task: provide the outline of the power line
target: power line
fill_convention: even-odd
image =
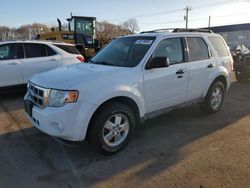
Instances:
[[[245,13],[240,13],[230,14],[218,16],[210,16],[213,18],[219,18],[230,17],[240,15],[245,15],[250,14],[250,12],[243,12]],[[207,20],[207,18],[200,18],[196,19],[192,19],[189,21],[194,21]]]
[[[174,20],[172,21],[157,22],[143,22],[139,24],[149,24],[152,25],[150,24],[155,25],[160,24],[173,23],[184,22],[184,20]]]
[[[136,15],[128,17],[123,17],[115,19],[107,20],[107,21],[111,22],[115,21],[124,20],[131,18],[138,18],[151,16],[155,16],[167,14],[171,14],[179,12],[183,12],[181,11],[186,10],[186,8],[184,9],[176,9],[159,12],[146,14],[144,14]],[[195,6],[189,7],[193,10],[204,8],[216,6],[220,5],[223,6],[229,3],[233,3],[235,2],[240,3],[245,2],[250,0],[240,0],[242,1],[234,0],[225,0],[223,1],[219,1],[211,3],[204,4],[202,5]]]
[[[240,0],[242,1],[236,0],[224,0],[224,1],[209,3],[205,4],[192,7],[194,9],[200,9],[209,7],[213,7],[218,5],[223,6],[227,5],[229,3],[240,3],[250,1],[248,0]]]
[[[107,20],[107,21],[111,21],[112,23],[112,21],[123,20],[131,18],[137,18],[151,16],[156,16],[166,14],[170,14],[178,12],[182,12],[184,10],[182,9],[176,9],[174,10],[170,10],[156,13],[152,13],[146,14],[136,15],[129,17],[125,17],[111,20]]]
[[[173,23],[177,23],[184,22],[184,20],[174,20],[172,21],[155,22],[142,22],[139,24],[148,24],[153,25],[164,24]],[[250,12],[244,12],[242,13],[230,14],[218,16],[210,16],[213,18],[217,18],[230,17],[238,15],[245,15],[250,14]],[[206,17],[202,17],[204,18],[190,19],[189,21],[195,22],[196,21],[207,20],[208,18]]]

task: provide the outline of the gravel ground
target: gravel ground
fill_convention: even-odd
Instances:
[[[133,138],[128,146],[122,151],[112,156],[104,156],[97,153],[85,142],[75,146],[68,146],[32,127],[25,117],[22,99],[25,91],[19,90],[1,93],[0,108],[0,187],[127,187],[199,187],[250,187],[250,83],[238,83],[234,82],[226,98],[223,107],[219,113],[212,115],[206,115],[201,112],[197,104],[183,109],[177,110],[149,121],[137,127]]]

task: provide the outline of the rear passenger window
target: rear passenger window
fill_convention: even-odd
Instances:
[[[171,64],[181,63],[184,62],[184,58],[183,49],[182,45],[181,38],[169,38],[171,39],[166,39],[162,41],[155,51],[153,55],[153,57],[168,57],[170,61],[170,65]]]
[[[222,39],[219,37],[208,37],[210,41],[214,47],[219,57],[222,57],[229,56],[229,54],[226,46]]]
[[[30,44],[26,43],[24,44],[25,48],[25,57],[28,58],[46,57],[46,46],[42,44]]]
[[[189,55],[190,61],[195,61],[208,59],[210,58],[209,53],[208,47],[204,40],[202,38],[198,37],[188,37],[187,40],[189,51]]]
[[[66,51],[67,53],[74,54],[80,54],[80,53],[76,48],[75,46],[67,45],[61,45],[57,44],[59,45],[55,44],[54,45],[62,50]]]

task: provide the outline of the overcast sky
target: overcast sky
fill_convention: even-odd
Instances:
[[[162,28],[166,28],[185,27],[184,15],[185,13],[184,8],[190,5],[191,9],[189,16],[189,27],[208,27],[208,19],[211,15],[211,26],[234,24],[241,23],[250,23],[250,0],[169,0],[87,0],[43,0],[39,1],[33,0],[2,0],[0,6],[0,25],[4,25],[12,27],[18,27],[23,24],[30,24],[34,22],[39,22],[47,24],[56,24],[56,18],[58,17],[63,21],[70,16],[71,11],[73,15],[86,16],[96,16],[98,21],[102,21],[106,20],[116,24],[120,23],[131,18],[137,18],[141,31]]]

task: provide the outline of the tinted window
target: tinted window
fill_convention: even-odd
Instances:
[[[23,58],[24,54],[23,53],[23,45],[21,44],[8,44],[4,45],[1,45],[0,48],[0,60],[18,59],[19,59]]]
[[[32,43],[28,44],[26,43],[24,44],[25,48],[25,57],[28,58],[44,57],[46,57],[46,45],[42,44],[30,44]]]
[[[155,51],[153,55],[153,57],[168,57],[170,61],[171,64],[179,63],[184,62],[184,58],[183,49],[182,43],[180,38],[170,38],[172,39],[167,39],[162,41]]]
[[[200,60],[209,59],[209,52],[208,47],[204,40],[202,38],[198,37],[188,37],[187,40],[189,51],[190,61],[196,61]]]
[[[229,54],[226,46],[223,41],[220,37],[209,37],[210,42],[212,43],[214,47],[217,52],[218,56],[221,57],[228,56]]]
[[[57,54],[55,51],[48,46],[46,46],[47,50],[47,56],[52,56]]]
[[[65,45],[54,44],[54,45],[63,50],[67,52],[67,53],[74,54],[80,54],[80,53],[76,48],[75,46]]]

